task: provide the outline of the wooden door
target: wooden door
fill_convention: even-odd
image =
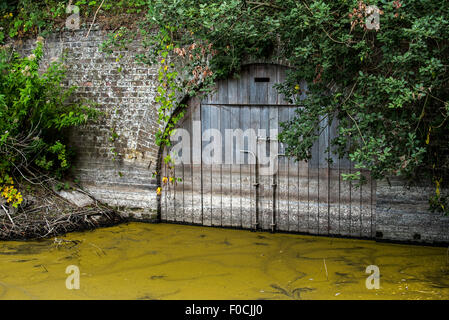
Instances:
[[[335,123],[329,126],[325,120],[321,122],[321,134],[312,151],[312,159],[307,162],[298,162],[283,156],[284,147],[276,138],[281,128],[280,123],[293,119],[297,105],[291,105],[277,91],[274,86],[284,81],[288,68],[270,64],[255,64],[244,67],[239,78],[220,80],[214,93],[201,101],[194,99],[190,101],[187,114],[179,126],[183,134],[178,133],[175,141],[188,141],[182,151],[177,150],[178,162],[172,166],[164,164],[161,176],[174,176],[181,181],[164,184],[161,199],[161,221],[252,229],[363,237],[373,237],[374,224],[373,209],[373,183],[366,172],[368,184],[359,188],[341,178],[341,173],[354,171],[354,165],[346,159],[340,159],[332,153],[332,148],[328,148],[331,139],[337,135]],[[306,89],[307,83],[300,82],[301,89]],[[165,149],[165,155],[176,148]]]

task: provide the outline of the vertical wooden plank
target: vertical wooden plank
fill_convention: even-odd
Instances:
[[[249,71],[249,67],[243,67],[241,73],[240,77],[237,84],[238,92],[237,98],[238,103],[243,104],[249,104],[249,80],[250,76]]]
[[[287,157],[279,157],[278,164],[279,162],[278,171],[278,230],[289,231],[290,215],[289,190],[288,191],[289,175],[289,161]],[[280,123],[288,121],[289,117],[289,107],[283,106],[279,106],[279,111],[278,118]],[[280,153],[284,153],[286,148],[281,148]],[[280,124],[278,128],[281,128]]]
[[[242,227],[247,228],[252,228],[252,213],[253,215],[252,206],[253,187],[252,185],[253,181],[252,172],[252,166],[249,161],[250,157],[247,153],[241,153],[240,150],[235,150],[243,155],[243,164],[240,165],[241,173],[240,180],[241,178],[241,189]],[[249,107],[241,107],[240,110],[240,126],[241,130],[245,131],[249,129],[250,121],[250,116],[251,116]],[[242,150],[249,150],[249,143],[246,138],[242,144]]]
[[[188,196],[187,194],[190,190],[186,186],[186,181],[190,163],[186,160],[183,159],[188,155],[190,156],[191,150],[187,148],[185,141],[184,142],[185,136],[182,139],[183,146],[181,150],[180,157],[181,157],[179,175],[175,177],[175,184],[176,182],[178,192],[181,196],[181,200],[180,221],[186,222],[186,220],[188,209]],[[184,130],[191,132],[190,124],[191,122],[191,118],[188,112],[185,117],[180,122],[179,127]],[[189,135],[189,139],[191,139],[191,135]],[[189,140],[189,145],[191,145]]]
[[[351,227],[350,229],[351,221],[351,183],[342,179],[342,174],[348,174],[350,169],[341,166],[339,179],[340,187],[340,195],[339,199],[340,203],[339,213],[340,217],[339,219],[340,229],[340,235],[349,236],[351,233]],[[340,164],[341,165],[341,161]]]
[[[278,78],[279,73],[278,70],[279,66],[269,65],[264,67],[267,69],[266,76],[270,77],[270,82],[268,83],[267,94],[267,104],[274,105],[278,104],[278,93],[276,87],[275,89],[275,84],[280,83],[279,79]]]
[[[252,228],[252,210],[251,203],[253,192],[252,168],[249,162],[250,156],[246,153],[241,153],[239,149],[235,151],[244,157],[242,158],[243,164],[240,165],[241,193],[241,226],[245,228]],[[243,68],[242,75],[239,81],[239,100],[243,104],[249,104],[250,86],[250,79],[251,77],[249,68]],[[243,132],[250,128],[251,114],[249,106],[242,106],[239,110],[239,127]],[[248,150],[250,146],[246,138],[241,145],[242,150]]]
[[[269,159],[270,153],[270,143],[267,139],[269,132],[269,107],[264,106],[269,103],[269,89],[273,84],[273,80],[276,80],[277,76],[275,72],[273,77],[273,71],[270,65],[257,65],[255,77],[262,78],[268,82],[255,82],[256,96],[254,102],[261,105],[259,109],[260,115],[260,120],[258,129],[261,130],[256,134],[262,138],[257,141],[257,152],[259,159],[259,204],[259,218],[260,228],[265,230],[270,229],[272,206],[270,204],[272,200],[271,175],[261,174],[265,172],[264,168],[268,166],[266,159]]]
[[[328,121],[326,116],[322,116],[319,128],[321,133],[318,140],[319,144],[319,186],[319,198],[318,196],[319,203],[318,207],[319,221],[319,234],[327,235],[329,232],[329,203],[328,199],[329,195],[329,166],[328,159],[329,155],[328,153],[329,131]]]
[[[299,204],[298,200],[299,184],[298,175],[299,177],[299,162],[295,161],[294,158],[290,158],[287,164],[288,168],[288,191],[289,213],[289,231],[298,231],[299,220]],[[288,107],[288,120],[291,121],[295,116],[295,107]]]
[[[372,237],[372,228],[371,230],[372,224],[371,208],[372,184],[371,177],[368,171],[362,171],[362,176],[364,176],[366,180],[366,184],[364,184],[361,190],[362,191],[361,196],[361,237]]]
[[[233,226],[240,226],[240,166],[235,162],[235,157],[241,155],[234,150],[236,149],[233,135],[226,135],[226,129],[233,130],[239,128],[239,107],[231,106],[227,108],[226,116],[221,123],[225,123],[225,138],[226,136],[225,156],[228,160],[227,169],[223,172],[228,172],[229,178],[229,191],[226,197],[229,201],[226,206],[229,211],[229,220],[225,221],[226,225]],[[238,104],[239,100],[238,93],[239,95],[239,79],[233,78],[228,80],[228,104]]]
[[[311,158],[309,161],[309,213],[308,222],[309,220],[309,232],[313,234],[319,234],[319,187],[320,183],[319,179],[320,175],[319,173],[320,159],[320,146],[319,141],[315,141],[312,147],[311,152]]]
[[[231,81],[227,79],[222,81],[223,82],[219,97],[220,100],[223,105],[217,110],[219,118],[218,122],[218,126],[221,134],[222,152],[220,167],[220,226],[226,225],[230,225],[230,215],[231,211],[230,204],[231,200],[230,197],[230,169],[229,165],[225,164],[225,156],[228,151],[225,138],[225,130],[229,128],[230,122],[230,110],[228,106],[226,106],[229,102],[229,92],[234,93],[232,89],[236,86],[229,88]]]
[[[207,100],[203,100],[203,103],[206,104],[215,104],[219,103],[220,85],[220,81],[219,81],[215,83],[213,91],[208,95]]]
[[[258,148],[260,180],[260,199],[259,203],[260,213],[260,227],[265,230],[269,230],[271,228],[272,200],[272,175],[269,174],[268,170],[270,166],[270,144],[278,142],[268,140],[269,134],[269,122],[270,124],[269,112],[271,107],[264,106],[260,108],[260,134],[261,138],[258,142]]]
[[[211,212],[210,221],[210,225],[215,226],[220,226],[221,204],[221,177],[220,164],[216,162],[215,156],[215,152],[221,152],[221,147],[219,151],[214,149],[214,157],[213,162],[210,166],[211,171],[210,184],[211,195],[210,200]],[[210,107],[210,128],[215,129],[219,128],[220,119],[219,118],[219,107],[212,105]],[[215,141],[215,137],[210,140],[215,144],[220,142]]]
[[[222,146],[223,154],[222,152],[221,179],[221,219],[220,224],[224,226],[231,226],[232,203],[231,182],[231,165],[225,162],[226,155],[232,154],[232,146],[226,139],[226,129],[230,129],[231,114],[230,116],[231,107],[227,106],[224,106],[219,109],[220,113],[220,130],[222,138]]]
[[[192,209],[191,222],[197,224],[202,224],[203,206],[203,199],[202,160],[202,128],[201,119],[202,113],[201,111],[202,107],[198,100],[194,102],[191,107],[192,109],[192,138],[191,142],[192,154],[191,182],[192,198]]]
[[[346,181],[342,179],[342,174],[350,174],[351,162],[347,157],[342,157],[344,158],[339,159],[339,182],[340,186],[339,205],[339,215],[340,235],[349,236],[351,235],[351,193],[352,185],[350,181]]]
[[[218,162],[214,162],[211,166],[211,215],[211,224],[215,226],[221,226],[222,218],[222,209],[221,211],[222,203],[222,164],[221,159],[218,159]],[[211,122],[210,124],[212,129],[216,129],[220,133],[221,120],[220,118],[221,114],[220,109],[224,106],[210,106],[210,116]],[[222,143],[221,138],[216,138],[221,140],[219,141],[214,141],[217,145]],[[222,145],[219,149],[213,152],[222,152]]]
[[[241,198],[242,200],[241,187],[242,182],[241,177],[241,172],[240,160],[238,160],[242,155],[240,152],[240,147],[236,146],[237,139],[235,139],[232,134],[232,141],[231,150],[232,154],[231,173],[231,187],[232,201],[231,205],[232,211],[232,219],[231,223],[233,227],[238,227],[242,226],[242,207]],[[240,129],[240,107],[236,106],[231,108],[230,117],[230,128],[234,130],[236,129]]]
[[[283,83],[286,79],[286,68],[281,66],[278,66],[277,71],[277,80],[279,83]],[[277,97],[277,103],[281,105],[283,104],[287,104],[288,102],[286,98],[283,94],[278,94]]]
[[[296,165],[298,170],[297,185],[297,232],[308,232],[309,224],[309,165],[306,161],[296,162]],[[303,80],[299,82],[301,93],[299,97],[299,101],[296,101],[296,104],[300,104],[300,101],[305,99],[307,90],[307,83]],[[297,116],[296,110],[300,109],[302,107],[297,107],[299,108],[295,108],[293,115],[291,119]]]
[[[329,233],[333,235],[338,235],[340,231],[339,228],[340,227],[339,222],[339,185],[339,160],[337,155],[335,155],[336,150],[335,146],[330,145],[330,157],[333,161],[328,165],[330,166],[329,197],[330,203],[329,201],[330,226]],[[330,142],[337,137],[337,119],[334,119],[331,124],[329,130],[329,140]]]
[[[257,77],[258,67],[257,65],[250,65],[249,68],[248,82],[249,94],[249,103],[251,104],[255,104],[259,103],[258,91],[259,83],[254,82],[256,77]]]
[[[184,164],[184,176],[183,183],[184,187],[185,199],[184,203],[185,213],[184,222],[193,222],[193,214],[194,210],[193,203],[193,160],[192,156],[193,148],[193,128],[192,123],[193,119],[192,114],[192,107],[193,106],[189,105],[190,111],[189,117],[187,122],[186,120],[186,129],[190,134],[189,136],[190,150],[187,151],[191,154],[189,158],[191,162]]]
[[[269,82],[256,82],[256,78],[266,78],[270,78],[271,79],[266,66],[264,65],[255,65],[252,69],[252,76],[250,80],[251,85],[250,86],[250,103],[255,104],[268,104],[268,92]]]
[[[211,225],[212,217],[212,165],[204,161],[206,154],[206,146],[211,143],[212,139],[203,139],[203,143],[202,150],[203,154],[202,171],[202,179],[203,189],[202,193],[203,203],[203,207],[202,224],[209,226]],[[203,105],[201,109],[201,113],[202,133],[206,132],[207,130],[211,128],[211,105]]]
[[[260,126],[260,106],[251,106],[250,111],[250,125],[249,129],[251,129],[253,133],[252,138],[248,145],[248,149],[253,152],[253,155],[249,155],[248,162],[250,166],[251,176],[251,192],[252,190],[251,199],[251,220],[253,225],[260,220],[260,212],[256,211],[260,208],[255,208],[260,204],[256,204],[256,196],[257,188],[260,188],[260,184],[258,187],[254,185],[256,181],[260,176],[256,178],[257,173],[256,169],[256,165],[257,147],[258,142],[257,139],[258,133]],[[252,91],[254,87],[250,85]]]
[[[276,106],[270,106],[268,109],[269,125],[269,129],[268,134],[271,138],[275,137],[275,140],[270,140],[270,154],[272,154],[272,161],[275,162],[269,165],[273,168],[273,173],[270,177],[271,184],[277,184],[278,167],[279,160],[278,155],[280,152],[279,143],[277,135],[279,132],[279,108]],[[274,190],[273,185],[269,190],[271,194],[265,194],[268,199],[267,204],[271,210],[269,211],[268,216],[269,227],[271,228],[271,224],[274,216],[274,220],[277,225],[278,221],[278,199],[277,201],[279,190],[277,185]],[[275,203],[273,203],[273,191],[275,194]],[[275,70],[276,78],[277,82],[277,70]],[[276,102],[277,100],[277,94],[276,96]]]
[[[222,216],[222,209],[221,211],[222,203],[222,163],[219,159],[211,164],[211,176],[210,180],[211,192],[211,219],[210,223],[214,226],[221,226]],[[220,116],[221,114],[220,109],[222,106],[209,105],[210,113],[210,128],[218,130],[220,133],[220,127],[221,123]],[[218,147],[222,141],[215,141],[215,137],[212,140],[214,144]],[[222,146],[218,149],[213,151],[222,153]],[[221,139],[218,136],[217,139]]]
[[[361,216],[360,207],[361,203],[360,202],[360,192],[361,192],[358,181],[351,182],[351,225],[350,223],[351,229],[351,236],[358,237],[360,236],[360,220]],[[351,161],[351,173],[353,173],[359,170],[355,168],[355,162]]]
[[[297,216],[298,222],[297,232],[308,232],[308,219],[309,213],[308,200],[309,196],[308,192],[309,182],[308,178],[309,170],[308,162],[302,161],[297,164],[298,168],[298,177],[297,181],[298,187],[297,199],[298,203],[298,212]]]

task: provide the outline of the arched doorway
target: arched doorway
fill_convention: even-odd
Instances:
[[[275,84],[283,82],[286,76],[287,67],[273,64],[252,64],[244,67],[239,79],[228,79],[217,81],[217,91],[203,100],[190,99],[185,117],[179,124],[175,135],[173,146],[164,150],[164,155],[175,150],[176,165],[162,164],[161,177],[175,176],[178,180],[162,182],[161,209],[160,218],[164,221],[212,226],[233,227],[250,229],[361,237],[373,237],[374,223],[373,184],[367,172],[368,184],[358,187],[341,178],[341,174],[353,170],[353,165],[348,159],[338,159],[328,148],[332,137],[336,135],[335,125],[329,126],[323,121],[320,128],[322,132],[312,151],[312,159],[307,162],[296,162],[283,156],[283,146],[276,138],[281,128],[279,124],[293,118],[297,106],[288,104],[275,88]],[[299,85],[304,89],[307,84],[303,82]]]

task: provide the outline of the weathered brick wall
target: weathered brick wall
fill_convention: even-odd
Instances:
[[[433,213],[428,210],[429,206],[428,200],[434,189],[419,187],[405,188],[403,182],[399,180],[394,179],[390,181],[391,186],[385,181],[378,181],[376,191],[376,237],[380,239],[433,243],[434,242],[444,242],[449,243],[449,216],[446,216],[441,213]]]
[[[64,64],[68,67],[67,85],[77,85],[76,97],[88,99],[98,104],[98,109],[105,114],[100,120],[77,129],[71,135],[72,144],[76,147],[78,156],[76,163],[75,174],[80,180],[85,188],[97,198],[111,205],[144,209],[136,211],[137,217],[149,218],[156,211],[156,180],[151,176],[155,168],[158,148],[155,142],[155,135],[158,129],[157,110],[154,101],[156,85],[155,80],[157,69],[135,62],[135,55],[142,51],[140,47],[131,45],[127,51],[115,52],[110,56],[100,51],[100,45],[106,38],[108,31],[92,30],[86,39],[86,30],[54,34],[45,39],[45,54],[42,68],[46,67],[48,61],[65,56]],[[29,51],[34,45],[34,41],[28,41],[20,47],[23,52]],[[113,131],[119,136],[115,141],[111,141]]]

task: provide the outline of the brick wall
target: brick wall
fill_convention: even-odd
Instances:
[[[72,144],[76,147],[78,157],[76,163],[75,174],[87,190],[100,200],[112,205],[141,209],[136,211],[137,216],[148,218],[156,212],[156,181],[152,177],[152,173],[155,169],[158,148],[154,141],[158,129],[156,108],[154,103],[156,68],[136,63],[134,58],[142,49],[135,45],[129,46],[130,51],[115,52],[109,57],[98,48],[108,35],[106,31],[92,30],[86,39],[86,30],[54,34],[45,39],[45,53],[42,68],[45,68],[50,60],[65,55],[65,63],[68,68],[67,84],[77,86],[76,97],[88,99],[98,104],[98,109],[105,114],[96,124],[89,124],[77,129],[71,135]],[[34,40],[21,44],[21,51],[27,53],[34,45]],[[110,140],[113,130],[119,135],[115,141]],[[123,55],[121,59],[116,60],[119,55]]]
[[[378,181],[376,191],[376,237],[381,239],[431,243],[436,242],[440,242],[449,243],[449,217],[439,213],[433,213],[428,210],[429,206],[428,199],[429,195],[436,191],[434,189],[421,187],[415,187],[405,188],[403,182],[394,178],[389,184],[385,181]]]

